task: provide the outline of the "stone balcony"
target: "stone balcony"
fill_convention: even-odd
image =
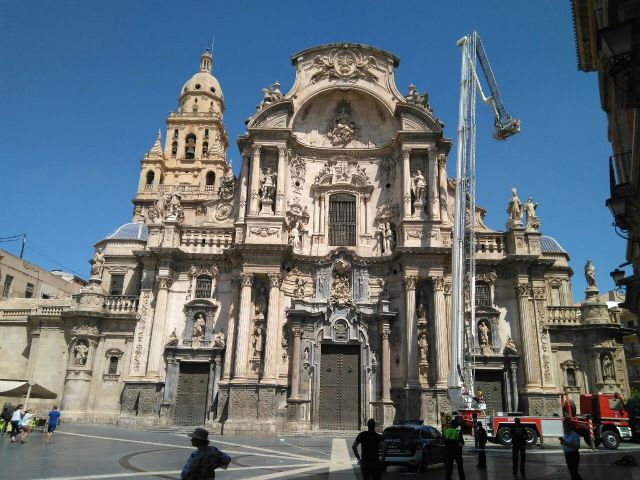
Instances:
[[[171,193],[175,191],[179,192],[183,201],[214,200],[217,196],[216,192],[219,185],[207,185],[203,186],[197,185],[181,185],[161,184],[159,185],[143,185],[139,190],[137,194],[137,198],[146,199],[156,199],[159,194],[169,195]]]
[[[549,325],[558,326],[575,326],[581,324],[581,308],[578,306],[548,306],[547,309],[548,319]]]
[[[105,297],[103,307],[107,312],[120,313],[134,313],[138,311],[139,296],[135,295],[110,295]]]

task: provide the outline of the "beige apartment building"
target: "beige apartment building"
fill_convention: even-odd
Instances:
[[[242,162],[236,177],[228,160],[229,141],[223,124],[224,99],[221,86],[212,73],[212,56],[207,50],[200,58],[200,69],[178,90],[178,110],[168,115],[165,128],[141,162],[132,220],[97,242],[89,283],[73,300],[23,308],[0,303],[0,335],[13,338],[10,348],[0,350],[0,366],[58,393],[66,419],[148,426],[204,424],[223,433],[263,434],[324,429],[358,429],[372,416],[385,425],[412,417],[435,423],[440,413],[450,411],[447,394],[451,284],[452,227],[454,183],[446,174],[452,143],[424,94],[411,85],[399,90],[393,78],[401,60],[384,50],[360,44],[327,44],[304,50],[290,57],[296,78],[290,91],[283,94],[278,83],[268,86],[238,141]],[[534,207],[521,201],[512,185],[499,185],[512,212],[505,228],[485,225],[481,208],[477,209],[477,334],[467,349],[477,359],[476,388],[482,388],[490,411],[521,411],[532,414],[559,414],[561,392],[628,392],[621,326],[598,295],[593,265],[584,267],[589,285],[584,303],[574,307],[568,254],[554,238],[543,233]]]

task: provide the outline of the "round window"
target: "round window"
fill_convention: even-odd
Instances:
[[[195,89],[200,89],[201,87],[201,85],[200,84],[196,84],[195,87]]]
[[[215,93],[216,91],[215,87],[212,87],[210,88],[211,92]]]

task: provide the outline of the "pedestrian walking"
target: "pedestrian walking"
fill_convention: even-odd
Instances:
[[[481,469],[486,469],[486,453],[487,433],[485,428],[479,420],[476,424],[476,436],[478,447],[478,462],[477,467]]]
[[[359,433],[352,446],[352,449],[360,467],[363,480],[380,480],[382,469],[381,461],[379,457],[380,443],[383,442],[383,436],[375,431],[376,423],[374,419],[367,420],[367,431]],[[387,446],[383,444],[382,461],[384,461]],[[362,455],[358,453],[358,445],[361,445]]]
[[[28,436],[29,436],[31,427],[30,422],[34,416],[33,409],[27,409],[24,414],[22,418],[21,431],[21,443],[25,443]]]
[[[181,480],[213,480],[215,477],[215,469],[220,468],[226,469],[231,460],[230,456],[224,453],[214,446],[209,445],[208,432],[205,428],[196,428],[193,433],[189,434],[191,438],[191,444],[198,449],[191,454],[181,473]]]
[[[514,425],[510,426],[510,430],[512,441],[512,469],[514,477],[517,477],[518,471],[518,463],[520,463],[520,472],[523,477],[527,476],[525,472],[526,450],[526,430],[524,426],[522,426],[520,418],[515,418]]]
[[[12,443],[16,441],[16,437],[20,434],[21,430],[22,418],[23,413],[22,410],[23,405],[19,403],[16,407],[13,413],[10,421],[12,430],[11,428],[10,440]]]
[[[582,478],[579,474],[578,471],[580,460],[579,448],[580,446],[580,437],[575,431],[571,419],[566,418],[563,423],[564,436],[559,438],[563,449],[567,466],[572,480],[582,480]]]
[[[458,427],[458,422],[454,419],[444,431],[443,435],[445,443],[445,480],[451,480],[454,460],[456,462],[458,471],[458,476],[460,480],[465,480],[465,475],[463,466],[462,447],[464,444],[464,439],[461,431]]]
[[[57,406],[53,406],[52,410],[48,413],[47,432],[47,437],[44,443],[50,443],[52,440],[54,432],[60,423],[60,417],[61,413],[57,410]]]
[[[2,425],[2,429],[1,434],[5,434],[9,425],[11,420],[12,414],[8,406],[5,405],[0,416],[2,420],[3,424]]]

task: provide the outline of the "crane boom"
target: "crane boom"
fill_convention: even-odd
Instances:
[[[483,45],[476,31],[458,41],[462,54],[457,153],[453,237],[450,357],[450,366],[448,380],[448,389],[451,406],[457,409],[471,409],[474,397],[474,383],[475,369],[474,354],[476,342],[475,293],[476,261],[475,209],[476,189],[475,165],[476,145],[476,96],[479,91],[484,102],[492,104],[495,118],[493,137],[499,140],[505,140],[520,130],[519,121],[512,119],[505,109]],[[489,97],[485,97],[476,70],[476,62],[479,61],[491,93]]]

